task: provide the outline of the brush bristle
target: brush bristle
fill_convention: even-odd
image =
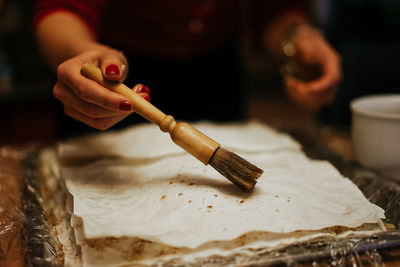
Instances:
[[[210,160],[209,164],[220,173],[243,190],[246,191],[252,191],[257,181],[255,180],[263,174],[263,170],[255,166],[239,156],[221,147],[219,147],[214,154]]]

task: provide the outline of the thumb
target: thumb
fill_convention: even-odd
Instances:
[[[115,52],[110,52],[108,53],[103,53],[100,57],[100,67],[105,78],[112,81],[124,81],[127,75],[127,62],[126,58],[121,54],[123,53]]]

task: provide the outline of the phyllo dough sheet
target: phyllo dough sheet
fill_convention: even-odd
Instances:
[[[61,162],[70,162],[61,168],[61,174],[73,199],[73,224],[77,241],[82,248],[83,265],[117,265],[132,262],[153,263],[163,259],[181,258],[191,262],[197,257],[216,255],[224,256],[243,251],[249,252],[261,249],[271,248],[320,237],[371,233],[383,230],[381,220],[384,216],[384,211],[367,200],[362,193],[349,179],[344,177],[328,162],[309,159],[302,151],[300,145],[289,136],[260,123],[253,122],[217,125],[206,121],[192,125],[220,143],[225,148],[241,156],[264,170],[252,193],[244,193],[210,166],[206,166],[174,144],[166,133],[162,133],[155,125],[145,124],[121,131],[84,137],[61,144],[58,151]]]

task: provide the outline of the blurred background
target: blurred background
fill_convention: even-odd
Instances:
[[[311,0],[308,6],[309,13],[315,23],[323,32],[325,36],[342,57],[343,78],[338,95],[334,103],[318,112],[314,118],[324,124],[348,127],[351,120],[349,102],[357,96],[378,93],[400,93],[399,69],[398,64],[400,57],[400,1],[396,0]],[[52,96],[51,89],[56,80],[54,74],[47,66],[40,55],[36,45],[32,30],[33,1],[21,0],[0,0],[0,144],[19,144],[29,142],[54,142],[60,137],[59,113],[60,105]],[[262,100],[280,98],[285,101],[279,71],[268,66],[263,59],[264,55],[254,51],[243,51],[244,61],[244,73],[246,77],[249,109],[248,118],[261,117],[266,112],[264,108],[268,104]],[[280,111],[267,113],[279,120]]]

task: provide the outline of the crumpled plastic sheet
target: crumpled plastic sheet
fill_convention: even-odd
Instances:
[[[238,255],[228,258],[217,257],[200,260],[197,266],[219,266],[236,264],[257,266],[276,265],[297,266],[303,263],[314,266],[384,266],[386,248],[400,248],[400,184],[385,178],[375,171],[366,169],[358,165],[332,153],[324,147],[316,145],[314,141],[295,132],[287,131],[295,138],[301,142],[307,155],[312,158],[324,159],[328,160],[340,170],[342,174],[350,178],[363,192],[370,201],[377,204],[385,210],[387,218],[385,223],[393,225],[394,229],[366,237],[352,237],[336,240],[315,240],[274,250],[256,251],[253,256],[243,255]],[[43,199],[38,179],[37,158],[40,149],[32,149],[28,151],[21,151],[10,148],[0,148],[0,266],[8,260],[14,260],[15,266],[62,266],[62,246],[51,234],[51,226],[47,220],[42,207]],[[20,195],[15,192],[4,191],[5,180],[15,188],[20,188],[23,198],[19,200]],[[19,256],[19,262],[16,257],[12,252]],[[19,161],[21,165],[14,164]],[[18,244],[20,248],[15,250]]]
[[[62,261],[59,256],[60,254],[56,240],[50,235],[51,227],[48,223],[44,212],[40,203],[43,201],[39,188],[37,176],[37,167],[34,154],[31,153],[38,150],[35,148],[29,148],[19,149],[8,147],[0,147],[0,266],[62,266]]]
[[[22,246],[22,242],[21,235],[25,217],[23,213],[20,188],[22,187],[22,182],[19,173],[18,163],[19,156],[19,152],[10,150],[5,148],[0,148],[0,266],[5,266],[9,265],[22,266],[24,265],[24,252]]]

